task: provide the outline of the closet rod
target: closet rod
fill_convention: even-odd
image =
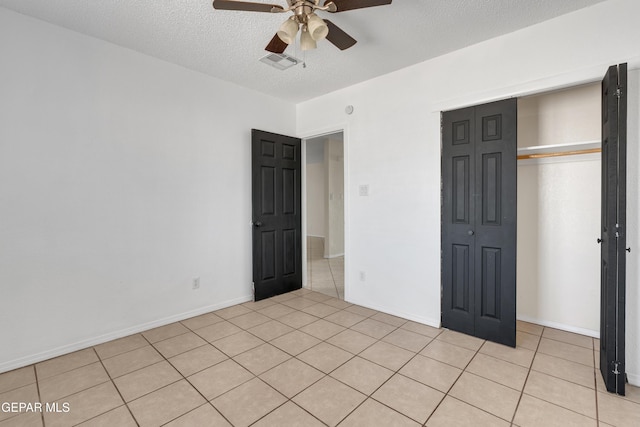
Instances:
[[[592,149],[588,149],[568,151],[531,154],[519,155],[517,157],[518,160],[533,159],[564,156],[571,155],[589,154],[594,153],[600,153],[602,148],[594,148]]]

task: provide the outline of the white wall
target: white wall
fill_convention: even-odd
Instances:
[[[345,272],[347,300],[438,326],[440,319],[440,111],[478,104],[507,97],[531,94],[601,79],[608,65],[629,61],[634,69],[640,65],[640,30],[636,17],[640,15],[640,3],[635,0],[611,0],[508,35],[484,42],[420,64],[297,105],[297,128],[300,135],[318,134],[324,129],[347,128],[346,135],[348,230],[346,245],[349,259]],[[629,377],[638,379],[640,354],[635,346],[627,355]],[[615,16],[615,30],[602,30],[602,20],[607,16]],[[370,184],[370,195],[365,197],[357,195],[360,184]],[[356,108],[351,116],[344,115],[344,107],[349,104]],[[628,304],[629,312],[639,309],[637,300]],[[359,281],[359,271],[366,271],[366,281]],[[639,221],[637,209],[630,218],[630,222]],[[629,168],[639,168],[637,155]],[[637,125],[631,139],[637,141]],[[637,330],[640,326],[636,324],[628,327]]]
[[[640,69],[636,68],[628,73],[628,130],[627,165],[627,226],[626,245],[631,248],[631,252],[627,254],[626,295],[626,361],[629,380],[632,384],[640,385],[640,261],[640,201]]]
[[[306,208],[307,223],[306,228],[308,236],[325,237],[326,217],[325,213],[327,209],[326,195],[325,150],[325,139],[322,138],[306,140]]]
[[[344,145],[341,135],[329,137],[326,141],[325,146],[326,193],[326,236],[324,248],[325,248],[325,258],[332,258],[344,255]]]
[[[251,299],[250,129],[255,128],[287,134],[295,133],[295,106],[123,48],[38,21],[0,8],[0,204],[0,322],[2,329],[0,367],[2,371],[190,315]],[[191,280],[200,276],[201,289],[191,291]]]
[[[601,101],[601,87],[599,83],[594,83],[526,97],[518,99],[518,148],[599,141],[601,137],[600,119]]]
[[[600,247],[595,241],[600,235],[600,161],[598,155],[582,155],[577,158],[547,161],[543,160],[518,162],[518,171],[517,315],[519,319],[593,336],[599,337],[600,287]]]
[[[600,153],[537,159],[518,160],[517,315],[519,319],[593,336],[599,336],[600,284],[600,248],[595,239],[600,236]],[[601,105],[600,84],[590,84],[518,99],[518,147],[555,146],[551,151],[575,150],[581,147],[558,147],[558,145],[600,141]]]

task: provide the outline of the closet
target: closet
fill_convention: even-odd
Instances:
[[[632,249],[626,246],[627,63],[609,67],[602,82],[442,113],[442,190],[441,211],[442,325],[447,328],[511,346],[527,338],[525,332],[514,332],[517,319],[600,338],[600,367],[608,391],[624,394],[625,374],[625,284],[626,258]]]
[[[598,314],[600,310],[600,247],[597,242],[600,232],[601,186],[600,140],[601,136],[601,90],[599,82],[518,99],[518,167],[517,315],[519,319],[596,337],[599,329]]]
[[[515,318],[597,337],[600,294],[600,248],[597,243],[600,232],[600,83],[587,85],[447,112],[443,112],[442,136],[442,279],[442,326],[515,347]],[[500,235],[503,242],[490,241],[487,232]],[[500,108],[511,110],[512,118],[497,112]],[[513,135],[503,126],[513,126]]]

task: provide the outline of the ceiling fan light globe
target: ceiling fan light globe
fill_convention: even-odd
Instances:
[[[315,49],[317,48],[317,46],[316,42],[313,38],[308,30],[309,29],[305,26],[302,30],[301,32],[300,41],[301,50],[304,51]]]
[[[315,14],[310,14],[307,20],[307,24],[308,30],[312,38],[317,41],[325,38],[328,34],[329,30],[327,24],[319,17]]]
[[[280,27],[277,33],[278,37],[284,42],[288,44],[292,44],[294,42],[296,35],[298,31],[298,22],[294,19],[287,19]]]

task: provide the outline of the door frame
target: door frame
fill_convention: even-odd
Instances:
[[[351,247],[349,218],[350,204],[350,195],[348,191],[350,187],[349,164],[348,159],[349,135],[347,123],[311,131],[297,136],[302,140],[302,174],[302,227],[301,238],[304,243],[302,246],[302,284],[305,289],[308,283],[307,270],[307,247],[306,243],[307,239],[307,186],[306,173],[307,140],[338,133],[342,132],[343,137],[344,175],[344,256],[344,273],[345,301],[349,299],[350,280],[348,272]]]

